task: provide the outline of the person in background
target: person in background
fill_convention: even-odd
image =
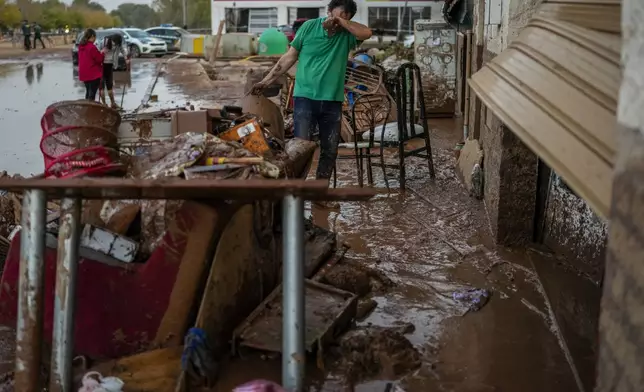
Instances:
[[[344,93],[345,76],[349,53],[357,47],[359,42],[371,37],[372,33],[371,28],[350,20],[358,10],[354,0],[330,0],[327,16],[306,21],[298,30],[287,53],[281,57],[276,65],[265,78],[253,87],[252,93],[258,94],[265,88],[273,83],[299,60],[294,90],[294,133],[296,137],[309,140],[317,125],[319,131],[320,145],[320,154],[316,178],[329,180],[334,169],[341,126],[342,104],[345,98]]]
[[[41,44],[43,49],[45,49],[45,45],[42,39],[41,34],[41,27],[38,23],[34,23],[33,25],[34,33],[33,48],[36,49],[37,40],[38,42],[39,40]]]
[[[21,25],[21,30],[23,35],[24,43],[24,48],[27,52],[31,49],[31,38],[30,40],[31,32],[31,28],[27,20],[23,20],[22,27]]]
[[[102,52],[98,50],[95,45],[96,37],[96,32],[92,29],[87,29],[84,33],[79,43],[78,52],[78,68],[79,80],[84,83],[86,91],[85,98],[92,101],[96,101],[96,94],[100,86],[103,73],[103,62],[106,49],[104,47]]]
[[[123,54],[126,60],[127,67],[129,68],[130,60],[128,52],[123,44],[122,37],[120,34],[115,34],[106,38],[105,43],[103,47],[105,55],[103,66],[103,76],[99,91],[99,96],[102,103],[106,105],[105,89],[107,89],[108,94],[112,108],[118,108],[118,105],[116,104],[113,92],[113,77],[114,67],[118,67],[119,54]]]

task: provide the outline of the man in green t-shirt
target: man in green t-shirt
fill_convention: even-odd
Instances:
[[[309,140],[317,125],[320,141],[320,154],[316,176],[319,179],[330,179],[335,164],[341,126],[342,104],[344,97],[344,84],[349,52],[357,47],[359,42],[371,38],[372,32],[368,27],[350,20],[355,15],[357,7],[354,0],[330,0],[327,16],[306,21],[298,30],[289,50],[278,62],[265,78],[254,86],[252,92],[257,95],[266,87],[272,84],[298,61],[294,91],[294,135]]]

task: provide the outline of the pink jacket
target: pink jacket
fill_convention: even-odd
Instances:
[[[79,45],[78,52],[79,76],[79,80],[83,82],[90,81],[102,78],[103,72],[103,66],[104,54],[100,52],[92,42],[87,42]]]

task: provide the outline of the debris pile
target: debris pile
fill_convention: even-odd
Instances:
[[[420,354],[403,334],[408,331],[397,328],[384,328],[370,327],[357,329],[346,333],[341,339],[338,352],[341,356],[340,365],[344,372],[348,382],[353,383],[364,380],[377,378],[386,379],[395,379],[421,366]]]

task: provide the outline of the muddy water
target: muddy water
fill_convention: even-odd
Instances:
[[[374,168],[375,185],[381,193],[370,203],[341,203],[339,211],[309,206],[308,212],[316,223],[336,231],[342,240],[351,246],[345,262],[368,266],[385,273],[396,285],[387,291],[370,295],[379,305],[366,319],[358,323],[358,327],[373,326],[393,327],[411,323],[416,328],[405,336],[421,354],[422,364],[420,368],[395,380],[371,379],[356,383],[355,391],[384,391],[388,382],[394,382],[406,391],[445,391],[474,392],[497,391],[574,391],[579,389],[564,352],[562,343],[528,253],[495,250],[490,244],[489,231],[482,203],[470,198],[459,183],[453,170],[454,160],[451,149],[457,141],[459,130],[449,122],[440,120],[432,138],[437,179],[430,181],[426,161],[412,157],[407,163],[408,191],[398,192],[397,174],[390,169],[391,192],[387,192],[380,168]],[[242,382],[261,377],[280,381],[279,359],[272,360],[248,353],[225,366],[222,378],[214,391],[225,391]],[[344,381],[343,369],[331,364],[324,373],[312,363],[307,368],[309,391],[336,391],[351,390]],[[453,293],[468,288],[486,288],[493,294],[488,302],[480,311],[468,311],[467,305],[453,299]],[[338,187],[357,186],[355,160],[341,160],[338,164]]]
[[[41,173],[44,169],[39,144],[41,134],[40,119],[47,106],[57,101],[80,99],[84,97],[84,85],[78,81],[77,67],[73,67],[71,61],[52,59],[27,61],[11,60],[0,61],[0,127],[3,137],[0,147],[0,170],[26,175]],[[147,88],[155,73],[156,61],[142,60],[133,63],[131,72],[115,72],[115,94],[118,105],[122,102],[125,109],[130,110],[139,106]],[[155,88],[161,96],[169,97],[165,82],[162,77]]]

